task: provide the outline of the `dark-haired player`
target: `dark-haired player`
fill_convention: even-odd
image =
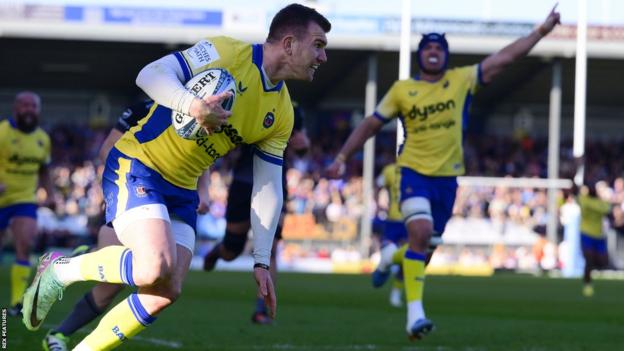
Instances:
[[[282,157],[293,127],[293,109],[284,80],[291,79],[311,81],[320,65],[326,61],[326,33],[332,28],[328,20],[313,9],[293,3],[279,11],[272,21],[267,40],[262,44],[252,45],[226,37],[213,37],[202,40],[189,49],[166,56],[146,66],[137,76],[137,83],[155,103],[146,117],[122,136],[109,154],[103,177],[103,188],[107,207],[106,220],[112,222],[122,246],[110,246],[94,252],[70,258],[52,252],[43,256],[37,274],[25,294],[23,320],[27,328],[33,330],[39,328],[54,303],[66,288],[74,282],[90,280],[138,286],[138,290],[105,314],[96,328],[74,350],[112,349],[154,323],[158,314],[178,299],[191,260],[195,237],[196,209],[198,202],[196,190],[198,178],[219,156],[224,155],[240,144],[255,144],[253,185],[250,217],[254,238],[254,274],[258,287],[258,295],[264,297],[271,315],[275,313],[276,299],[269,271],[270,251],[282,204]],[[211,68],[227,69],[235,78],[239,89],[231,112],[225,111],[220,104],[231,96],[229,92],[199,99],[183,86],[194,76]],[[192,116],[211,133],[203,139],[187,140],[179,137],[171,125],[172,110]]]

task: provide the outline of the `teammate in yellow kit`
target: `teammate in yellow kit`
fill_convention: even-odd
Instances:
[[[280,10],[271,23],[268,38],[264,44],[252,45],[226,37],[206,38],[189,49],[166,56],[148,65],[138,74],[137,83],[156,103],[136,127],[131,128],[117,143],[109,155],[103,177],[103,186],[107,207],[107,221],[111,221],[123,246],[111,246],[89,254],[67,258],[54,253],[43,255],[38,274],[24,296],[24,323],[30,329],[37,329],[63,290],[75,281],[94,280],[138,286],[138,291],[116,306],[103,317],[96,329],[77,345],[76,350],[112,349],[153,323],[158,313],[175,301],[181,292],[181,286],[189,266],[195,239],[194,229],[197,203],[196,185],[198,176],[218,158],[243,143],[256,145],[251,206],[251,222],[254,235],[254,275],[258,285],[258,295],[264,297],[271,314],[275,313],[276,299],[269,271],[270,250],[282,203],[281,168],[283,153],[293,126],[293,109],[284,80],[293,79],[311,81],[320,65],[327,60],[325,50],[330,23],[315,10],[298,4],[292,4]],[[184,87],[185,82],[209,68],[226,68],[235,78],[239,89],[231,114],[221,107],[221,103],[230,97],[228,92],[200,100]],[[213,132],[201,139],[188,140],[178,137],[171,124],[172,110],[193,116],[204,127]]]
[[[35,92],[25,91],[16,95],[13,108],[13,116],[0,122],[0,243],[3,234],[8,227],[12,231],[15,244],[15,261],[11,268],[11,299],[8,314],[15,316],[20,314],[22,307],[22,296],[27,286],[31,271],[29,257],[32,244],[37,232],[37,203],[35,195],[39,182],[47,192],[48,200],[52,195],[52,187],[48,172],[48,164],[50,160],[50,140],[46,132],[39,127],[39,120],[41,109],[41,99]]]
[[[592,271],[598,269],[604,269],[608,264],[607,240],[603,233],[603,221],[605,217],[611,210],[611,204],[599,197],[596,187],[597,182],[589,181],[582,189],[578,197],[578,201],[581,211],[580,237],[581,243],[581,247],[585,263],[583,279],[584,284],[583,289],[583,295],[587,297],[593,296],[594,290],[592,283]]]
[[[427,252],[432,236],[441,236],[451,215],[457,186],[456,177],[464,173],[462,142],[463,125],[468,114],[471,100],[479,85],[489,82],[508,65],[527,54],[533,47],[559,23],[560,14],[553,9],[543,23],[528,35],[513,42],[498,52],[487,57],[479,64],[451,69],[447,69],[449,53],[447,40],[443,34],[433,33],[424,35],[419,44],[416,56],[420,69],[419,74],[412,78],[395,82],[378,105],[374,114],[365,119],[352,133],[326,172],[329,176],[338,177],[344,170],[345,161],[370,137],[378,132],[385,123],[399,116],[405,131],[405,141],[400,150],[397,161],[401,173],[400,190],[401,213],[408,232],[409,247],[405,253],[402,264],[407,302],[407,332],[411,339],[418,339],[433,330],[434,323],[426,318],[422,302]]]
[[[383,224],[383,236],[381,244],[380,266],[388,268],[393,265],[392,258],[398,247],[403,245],[407,239],[407,232],[402,220],[399,203],[400,170],[395,162],[384,167],[381,174],[378,178],[378,186],[386,188],[389,195],[389,206],[387,216]],[[402,271],[399,269],[396,273],[389,299],[392,306],[397,307],[402,307],[402,291],[404,288]],[[381,287],[389,277],[390,273],[390,269],[386,269],[382,272],[376,271],[373,277],[373,287]]]

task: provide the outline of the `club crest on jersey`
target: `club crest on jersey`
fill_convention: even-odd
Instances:
[[[274,124],[275,118],[274,114],[272,112],[268,112],[265,116],[263,122],[263,126],[264,128],[268,128],[272,126]]]

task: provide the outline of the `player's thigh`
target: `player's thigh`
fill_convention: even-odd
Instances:
[[[431,204],[431,210],[433,221],[434,231],[434,235],[438,236],[442,235],[448,222],[452,216],[456,196],[457,186],[457,182],[455,177],[439,177],[434,179],[431,188],[434,195]]]
[[[143,278],[147,284],[159,279],[170,277],[176,264],[176,248],[175,241],[172,234],[170,224],[167,220],[159,218],[144,218],[132,221],[125,225],[123,229],[119,229],[118,236],[121,243],[132,251],[135,282]]]
[[[173,285],[177,290],[181,290],[182,284],[189,270],[193,254],[188,248],[178,244],[176,245],[177,255],[177,261],[172,280]]]
[[[122,245],[117,236],[115,230],[111,227],[107,225],[102,225],[98,233],[97,245],[98,249],[103,248],[109,246],[118,245]]]

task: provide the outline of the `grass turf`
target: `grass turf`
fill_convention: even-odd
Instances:
[[[425,300],[428,316],[437,324],[437,330],[423,341],[409,342],[404,331],[405,310],[392,308],[387,302],[388,289],[371,289],[369,276],[355,275],[280,274],[278,291],[278,319],[273,326],[252,326],[250,319],[254,306],[255,283],[250,273],[218,272],[190,272],[180,301],[161,315],[156,323],[120,348],[127,350],[358,350],[486,351],[624,350],[624,281],[599,281],[595,283],[596,293],[591,299],[582,297],[580,280],[538,278],[516,275],[505,275],[483,278],[449,277],[428,277]],[[55,306],[39,332],[28,332],[17,318],[7,319],[8,350],[40,350],[42,339],[49,327],[61,320],[90,285],[79,284],[67,290],[64,299]],[[5,305],[8,300],[8,267],[0,267],[0,299]],[[87,331],[94,327],[93,323],[76,334],[75,341],[85,336]]]

